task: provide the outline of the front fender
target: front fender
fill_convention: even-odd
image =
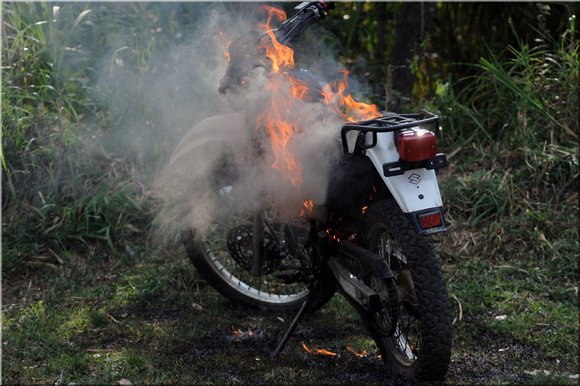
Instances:
[[[250,138],[251,130],[244,113],[229,113],[210,117],[200,122],[187,132],[177,145],[170,158],[169,165],[174,166],[182,160],[187,158],[189,162],[194,162],[195,158],[205,159],[209,156],[214,156],[228,149],[237,148],[247,145]]]

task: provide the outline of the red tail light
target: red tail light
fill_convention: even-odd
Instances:
[[[441,225],[442,225],[442,221],[440,212],[434,212],[436,213],[431,213],[418,216],[419,224],[422,230],[423,229],[428,229],[437,227]]]
[[[405,161],[413,162],[427,160],[436,157],[436,145],[435,147],[436,138],[435,134],[428,130],[422,129],[403,130],[398,136],[398,146],[400,158]]]

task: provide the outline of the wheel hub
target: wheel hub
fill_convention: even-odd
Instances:
[[[397,298],[397,303],[403,304],[408,313],[416,317],[420,316],[419,315],[419,310],[418,303],[411,274],[409,270],[405,270],[400,272],[397,279],[397,288],[396,292]]]
[[[245,270],[251,272],[252,268],[253,250],[253,225],[239,225],[231,228],[227,236],[227,247],[228,251],[237,264]],[[262,272],[268,274],[274,272],[279,266],[282,259],[288,256],[288,249],[285,244],[276,241],[269,232],[264,232],[264,246],[265,260],[262,268]]]

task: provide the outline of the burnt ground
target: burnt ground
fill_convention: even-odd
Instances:
[[[378,351],[359,325],[357,316],[348,307],[347,303],[338,294],[326,307],[303,320],[279,357],[272,359],[271,354],[292,318],[292,314],[272,314],[236,306],[223,299],[217,294],[211,294],[206,300],[214,310],[209,312],[218,314],[209,326],[196,332],[191,338],[172,343],[164,347],[160,357],[178,359],[181,369],[190,374],[195,382],[270,384],[288,383],[297,384],[398,384],[412,385],[416,383],[398,375],[385,366],[378,355]],[[455,327],[452,361],[446,380],[447,384],[534,383],[544,383],[534,376],[534,370],[549,368],[552,375],[556,359],[546,355],[537,347],[532,344],[525,344],[512,337],[491,332],[476,318],[468,318]],[[175,310],[151,314],[145,316],[154,323],[175,323],[178,331],[184,315]],[[311,355],[302,348],[302,341],[310,348],[326,349],[338,355],[334,356]],[[360,352],[366,347],[369,353],[359,358],[348,350],[349,346]],[[205,313],[203,305],[199,313]]]
[[[195,276],[187,262],[164,266],[159,262],[131,265],[121,270],[115,263],[80,275],[77,268],[57,275],[51,272],[32,275],[20,280],[3,280],[3,383],[82,384],[115,384],[124,379],[133,383],[222,384],[414,384],[394,373],[379,360],[377,349],[362,329],[357,316],[345,299],[337,295],[324,307],[303,320],[279,357],[272,358],[271,353],[293,318],[291,313],[262,312],[232,304]],[[455,324],[452,360],[446,380],[448,384],[531,384],[560,383],[576,384],[574,364],[550,355],[536,344],[515,339],[515,334],[495,329],[487,315],[466,315]],[[302,348],[302,342],[312,349],[324,349],[334,352],[335,356],[312,355]],[[349,351],[349,347],[357,352],[368,352],[360,358]]]

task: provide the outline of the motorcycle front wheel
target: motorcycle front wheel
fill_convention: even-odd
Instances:
[[[217,190],[216,204],[220,209],[212,218],[210,226],[203,233],[191,228],[182,231],[182,242],[189,257],[201,276],[218,292],[235,303],[254,308],[277,311],[291,311],[297,309],[311,296],[309,312],[313,312],[328,302],[336,291],[334,285],[327,285],[310,295],[310,285],[309,256],[304,246],[308,232],[304,227],[279,223],[267,216],[257,216],[249,210],[245,210],[235,203],[236,185],[223,183]],[[257,243],[262,245],[265,256],[260,275],[255,275],[252,271],[252,257]],[[254,235],[260,227],[261,240],[255,240]],[[256,221],[264,221],[261,227],[256,225]]]
[[[169,215],[160,217],[175,218],[176,222],[185,221],[179,227],[182,242],[189,257],[202,277],[220,293],[235,303],[251,307],[272,310],[293,310],[299,308],[310,295],[309,261],[304,246],[304,227],[285,224],[274,215],[265,218],[268,223],[254,228],[260,194],[252,183],[260,182],[260,176],[241,177],[242,171],[254,171],[248,164],[260,154],[259,143],[251,134],[254,123],[250,124],[244,112],[212,116],[197,124],[182,138],[170,158],[168,177],[162,180]],[[265,226],[269,228],[262,243],[267,253],[260,275],[253,275],[253,249],[260,245],[258,238]],[[325,286],[311,297],[312,311],[329,301],[335,291],[334,286]],[[173,181],[179,182],[174,188]]]
[[[393,333],[386,335],[370,323],[369,327],[371,335],[376,342],[385,363],[407,377],[423,381],[436,381],[444,379],[450,362],[451,348],[451,323],[447,292],[439,262],[433,245],[428,237],[417,234],[394,200],[378,202],[370,206],[365,216],[366,246],[370,251],[384,258],[395,275],[397,318]]]

